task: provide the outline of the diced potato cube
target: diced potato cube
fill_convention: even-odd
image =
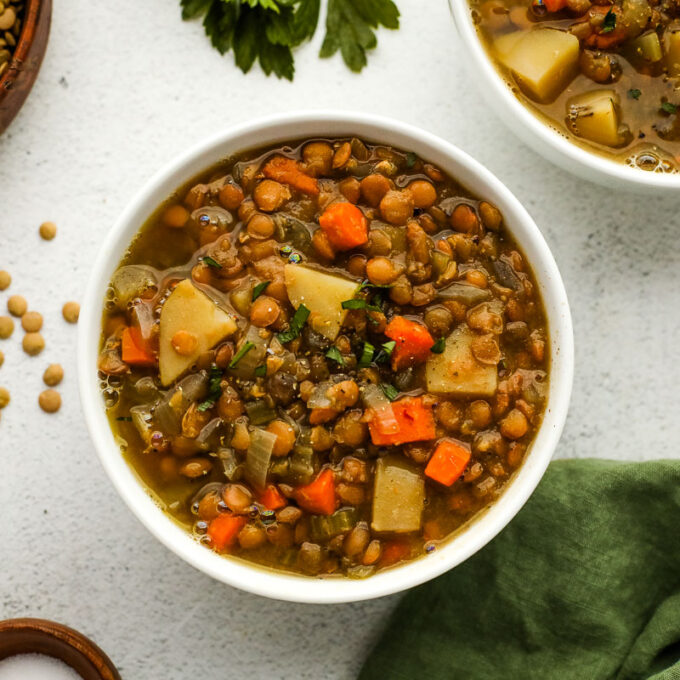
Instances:
[[[234,319],[218,306],[204,293],[194,286],[190,279],[185,279],[176,286],[163,305],[160,317],[159,358],[159,371],[162,384],[166,386],[172,383],[194,364],[200,355],[212,348],[223,339],[236,331],[237,327]],[[186,331],[196,336],[197,342],[195,350],[187,355],[181,355],[172,347],[172,338],[179,331]]]
[[[666,30],[664,39],[665,55],[665,60],[669,75],[673,77],[680,76],[680,27],[677,26]]]
[[[285,280],[288,296],[292,304],[296,309],[303,303],[310,311],[308,322],[311,328],[331,340],[335,340],[347,313],[342,307],[342,302],[352,299],[359,287],[358,283],[338,276],[326,273],[300,265],[289,264],[284,267]]]
[[[477,361],[472,352],[471,345],[475,335],[466,325],[461,325],[452,332],[447,339],[445,348],[443,353],[434,355],[428,359],[425,370],[427,390],[434,393],[464,396],[493,396],[497,387],[497,366],[483,364]]]
[[[493,46],[500,60],[504,62],[508,55],[521,39],[525,37],[526,33],[522,31],[512,31],[514,32],[507,33],[500,36],[494,40]]]
[[[625,142],[625,138],[619,132],[620,122],[618,112],[619,97],[617,93],[610,89],[604,89],[587,92],[567,100],[567,122],[570,129],[574,134],[590,141],[612,147],[620,146]]]
[[[425,481],[421,470],[396,457],[388,456],[377,460],[374,482],[373,506],[371,528],[377,532],[396,532],[401,533],[418,531],[421,526],[425,497]]]
[[[512,72],[525,93],[540,102],[548,102],[554,100],[573,78],[577,71],[579,54],[579,40],[572,34],[561,30],[541,28],[529,32],[513,46],[502,61]]]

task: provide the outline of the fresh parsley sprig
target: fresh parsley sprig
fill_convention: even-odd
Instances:
[[[313,37],[319,20],[320,0],[180,0],[183,19],[188,20],[203,17],[203,26],[214,47],[223,55],[232,50],[236,65],[246,74],[257,60],[266,75],[274,74],[292,81],[294,74],[294,60],[292,50]],[[381,26],[393,29],[399,28],[399,11],[392,0],[328,0],[328,14],[326,22],[326,33],[320,53],[320,57],[329,57],[340,51],[344,61],[351,70],[358,72],[367,64],[366,51],[376,48],[377,42],[374,30]]]

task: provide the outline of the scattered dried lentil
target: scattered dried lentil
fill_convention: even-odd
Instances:
[[[0,316],[0,339],[5,339],[9,338],[12,334],[14,330],[14,321],[10,317],[4,316]]]
[[[10,313],[11,314],[16,317],[22,317],[26,313],[27,309],[27,302],[23,296],[17,295],[13,295],[8,299],[7,304],[7,308]]]
[[[33,311],[28,311],[21,317],[21,322],[23,329],[27,332],[37,332],[41,330],[43,323],[43,318],[40,313]]]
[[[45,342],[43,336],[37,332],[29,332],[23,337],[22,346],[24,351],[31,356],[35,356],[41,353],[45,346]]]
[[[43,375],[43,379],[44,383],[50,387],[53,387],[57,385],[62,381],[64,374],[62,366],[58,364],[52,364],[48,366]]]
[[[10,402],[10,394],[8,390],[4,387],[0,387],[0,409],[5,408]]]
[[[62,310],[63,318],[69,323],[73,324],[77,323],[79,317],[80,307],[79,303],[70,301],[65,303]]]
[[[40,408],[47,413],[54,413],[59,410],[61,403],[61,396],[56,390],[48,389],[40,393],[38,400]]]
[[[57,230],[56,224],[52,222],[48,221],[41,224],[39,230],[40,236],[45,240],[52,240],[56,236]]]
[[[11,276],[8,272],[4,270],[0,270],[0,290],[4,291],[10,286],[11,282]]]
[[[3,365],[4,361],[4,354],[1,350],[0,352],[0,368]]]

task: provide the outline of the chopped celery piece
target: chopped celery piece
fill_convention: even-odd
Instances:
[[[371,575],[375,572],[375,566],[371,565],[354,565],[347,568],[346,574],[349,578],[360,579],[366,578]]]
[[[389,456],[378,460],[375,474],[372,521],[371,526],[376,532],[389,532],[402,533],[420,530],[425,499],[425,484],[424,477],[420,469],[395,456]]]
[[[245,408],[251,425],[261,425],[271,422],[276,416],[276,412],[264,399],[245,403]]]
[[[234,450],[230,448],[222,448],[218,450],[218,457],[222,464],[225,477],[230,481],[236,481],[241,477],[242,471],[242,467],[239,463]]]
[[[335,536],[346,532],[353,528],[358,518],[356,509],[352,506],[338,510],[330,516],[318,515],[313,515],[309,517],[310,525],[310,533],[313,540],[318,541],[326,541]]]

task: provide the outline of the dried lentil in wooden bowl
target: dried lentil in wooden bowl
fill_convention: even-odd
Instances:
[[[46,49],[50,27],[52,10],[52,0],[0,0],[0,42],[0,71],[0,134],[7,128],[25,101],[37,76]],[[13,24],[7,29],[1,28],[11,20]]]

